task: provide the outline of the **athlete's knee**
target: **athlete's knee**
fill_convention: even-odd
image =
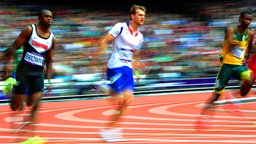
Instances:
[[[10,106],[11,110],[15,111],[19,111],[23,110],[23,101],[19,99],[15,98],[12,98],[10,102]]]

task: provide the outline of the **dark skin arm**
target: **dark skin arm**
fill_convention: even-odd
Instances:
[[[247,59],[251,58],[250,57],[250,54],[252,54],[253,48],[253,42],[255,35],[255,33],[254,32],[250,30],[249,33],[249,40],[250,38],[248,46],[248,52]]]
[[[30,25],[26,25],[28,26],[24,27],[16,39],[11,46],[4,51],[0,56],[0,61],[6,65],[7,65],[9,61],[13,58],[15,51],[21,47],[25,42],[26,40],[30,35],[32,31],[32,27]],[[6,79],[9,75],[8,73],[5,73],[4,79]],[[5,72],[9,72],[8,67],[5,68],[7,69],[4,69]]]
[[[50,48],[47,52],[47,56],[45,61],[46,63],[46,67],[45,74],[46,72],[46,77],[48,80],[51,79],[52,65],[53,59],[54,51],[56,44],[56,37],[55,39],[54,37],[53,42],[51,49]]]
[[[235,31],[233,27],[231,26],[227,27],[227,28],[225,32],[225,41],[231,46],[229,47],[233,47],[237,45],[239,44],[232,43],[233,39],[234,31]]]

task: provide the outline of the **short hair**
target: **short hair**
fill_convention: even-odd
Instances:
[[[52,12],[48,9],[43,9],[38,12],[38,17],[40,17],[46,12]]]
[[[240,13],[240,17],[245,17],[247,15],[252,15],[252,11],[248,9],[246,10],[245,10],[241,12]]]
[[[139,9],[145,12],[146,12],[146,7],[145,6],[141,6],[139,5],[133,4],[130,9],[130,15],[133,14],[135,14],[137,9]]]

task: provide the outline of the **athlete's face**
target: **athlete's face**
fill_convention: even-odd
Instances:
[[[243,16],[245,17],[240,17],[240,22],[241,26],[243,26],[245,28],[249,27],[250,24],[253,18],[252,15],[246,14],[248,15]]]
[[[41,19],[39,19],[42,24],[46,27],[50,27],[52,23],[52,13],[49,11],[45,11],[40,18]]]
[[[139,25],[139,26],[144,24],[145,18],[145,12],[143,10],[137,9],[135,14],[132,15],[132,18],[137,25]]]

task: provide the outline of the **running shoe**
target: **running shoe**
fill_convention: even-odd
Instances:
[[[11,77],[9,77],[9,78],[5,80],[3,84],[4,86],[2,90],[2,92],[7,96],[5,97],[10,98],[12,93],[12,90],[13,86],[18,84],[18,83],[15,78]]]
[[[32,137],[28,139],[23,142],[19,143],[20,144],[46,144],[47,140],[42,138],[39,136],[36,136]]]
[[[197,118],[197,120],[195,124],[195,129],[198,130],[210,129],[212,126],[212,122],[210,118],[208,117],[210,116],[204,115],[199,115]]]
[[[101,129],[100,131],[100,135],[103,141],[108,142],[119,142],[124,141],[122,137],[122,133],[121,129]]]

